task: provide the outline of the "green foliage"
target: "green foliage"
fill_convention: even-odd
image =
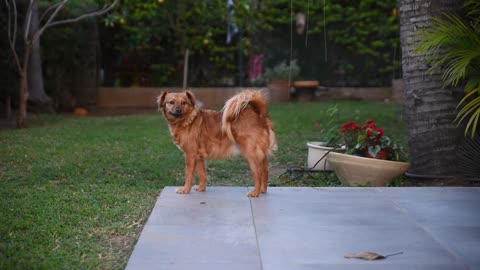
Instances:
[[[288,51],[286,47],[272,48],[265,47],[264,35],[272,33],[288,37],[286,30],[291,24],[290,0],[272,0],[258,1],[240,0],[234,1],[235,16],[231,19],[241,30],[243,35],[234,39],[232,44],[226,44],[228,12],[226,0],[198,1],[191,0],[173,1],[169,0],[143,1],[126,0],[118,10],[104,21],[111,28],[117,49],[122,52],[141,50],[154,51],[154,64],[169,64],[175,67],[183,61],[185,48],[190,48],[191,79],[202,84],[219,84],[224,78],[236,75],[239,51],[245,56],[257,53],[267,53],[267,67],[271,68],[280,61],[286,61],[284,56],[271,61],[272,51],[278,49]],[[325,13],[327,25],[328,42],[346,53],[360,64],[355,66],[350,63],[335,63],[335,68],[348,77],[364,72],[372,77],[383,76],[399,69],[399,63],[391,53],[399,47],[398,19],[391,15],[397,1],[380,2],[369,0],[349,2],[343,1],[339,3],[327,1]],[[323,37],[323,5],[314,1],[301,0],[292,2],[294,15],[300,11],[309,14],[310,26],[309,35]]]
[[[268,80],[273,81],[283,81],[294,80],[298,75],[300,71],[300,70],[295,59],[291,61],[289,66],[285,61],[283,61],[272,68],[267,68],[265,72],[265,76]]]
[[[354,56],[357,55],[363,57],[366,68],[371,69],[379,66],[384,67],[378,71],[382,74],[390,73],[400,68],[400,63],[397,59],[393,59],[392,52],[399,47],[399,25],[398,18],[391,13],[396,7],[396,1],[386,1],[366,0],[364,1],[329,1],[325,8],[325,12],[326,16],[325,21],[319,20],[317,24],[312,30],[314,32],[323,32],[326,25],[328,39],[332,41],[334,45],[344,48]],[[358,70],[351,70],[346,73],[358,72]]]
[[[332,147],[337,147],[341,143],[340,124],[338,120],[339,118],[339,111],[338,104],[329,107],[325,110],[327,117],[323,120],[324,124],[322,124],[319,119],[318,123],[322,128],[320,131],[320,141],[325,142],[325,146]]]
[[[465,87],[465,96],[460,102],[458,107],[462,107],[455,120],[458,125],[466,120],[465,135],[471,134],[472,138],[474,137],[479,123],[480,115],[480,26],[480,4],[474,0],[470,0],[465,2],[465,7],[470,9],[465,18],[454,15],[445,14],[443,18],[433,18],[430,27],[422,30],[418,35],[420,39],[417,47],[416,52],[427,55],[426,62],[431,66],[429,71],[432,73],[442,70],[442,78],[445,86],[456,86],[461,82],[467,80]]]
[[[326,28],[327,42],[339,54],[348,54],[348,63],[335,63],[334,68],[347,77],[352,78],[361,73],[371,77],[377,74],[384,76],[400,69],[399,57],[394,57],[399,47],[399,23],[396,9],[397,1],[378,1],[374,0],[352,1],[326,1],[324,10],[323,1],[318,1],[301,0],[292,2],[293,16],[298,12],[302,12],[308,16],[309,24],[308,35],[310,35],[309,40],[317,40],[322,42]],[[276,31],[289,30],[291,20],[290,5],[290,0],[267,0],[262,3],[260,26],[261,30],[267,32]]]
[[[180,1],[163,0],[147,1],[126,0],[119,9],[105,20],[105,24],[115,30],[118,50],[124,52],[139,50],[153,51],[157,56],[153,64],[169,64],[174,68],[180,61],[182,63],[186,47],[190,50],[191,75],[194,80],[200,80],[204,77],[221,79],[235,73],[236,66],[234,61],[240,47],[245,56],[252,45],[248,36],[242,37],[237,36],[231,44],[226,44],[228,10],[225,0],[201,1],[188,0]],[[254,16],[250,7],[250,0],[235,1],[235,15],[231,20],[244,32],[250,31],[251,27],[250,21]],[[205,82],[205,84],[213,84],[217,82]]]

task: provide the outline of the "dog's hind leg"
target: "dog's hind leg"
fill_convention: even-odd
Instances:
[[[185,183],[183,188],[181,188],[177,189],[176,193],[182,194],[186,194],[190,193],[191,188],[194,182],[194,176],[196,165],[196,161],[195,157],[192,157],[185,155]]]
[[[253,151],[255,152],[246,152],[251,154],[246,154],[245,157],[246,158],[253,175],[254,179],[255,186],[253,191],[249,192],[248,195],[250,197],[258,197],[262,191],[262,184],[264,180],[265,174],[263,163],[263,161],[266,157],[258,151],[257,152]]]
[[[258,162],[249,160],[248,162],[251,170],[253,174],[255,186],[253,191],[249,192],[247,195],[250,197],[257,197],[260,195],[261,191],[261,178],[259,170],[260,168],[259,164],[256,163]]]
[[[206,191],[207,181],[207,175],[206,171],[205,160],[203,159],[198,159],[196,162],[196,168],[197,174],[199,178],[199,184],[195,189],[196,191],[201,192]]]
[[[261,167],[260,169],[262,174],[261,177],[261,193],[267,193],[269,175],[268,166],[268,159],[266,156],[263,161],[262,161],[260,165]]]

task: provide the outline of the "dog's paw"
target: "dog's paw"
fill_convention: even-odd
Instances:
[[[177,194],[188,194],[190,193],[190,189],[188,189],[184,187],[185,188],[178,188],[176,191]]]
[[[205,192],[206,190],[206,186],[198,185],[200,186],[196,186],[195,189],[195,191],[200,192]]]
[[[248,193],[247,196],[250,197],[258,197],[260,193],[261,192],[256,191],[252,191]]]

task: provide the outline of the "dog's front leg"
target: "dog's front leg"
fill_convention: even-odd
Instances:
[[[196,161],[196,168],[197,174],[199,178],[199,183],[198,187],[195,188],[195,190],[201,192],[206,191],[207,181],[207,175],[206,171],[205,160],[201,158]]]
[[[185,183],[183,188],[179,188],[176,192],[180,194],[186,194],[190,193],[191,188],[194,182],[194,176],[196,165],[196,161],[195,157],[190,157],[192,156],[185,155]]]

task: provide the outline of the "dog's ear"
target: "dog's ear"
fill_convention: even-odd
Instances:
[[[161,94],[157,97],[158,111],[165,106],[165,101],[166,95],[169,93],[165,91],[166,92],[161,92]]]
[[[195,107],[195,98],[194,94],[190,91],[186,91],[185,93],[186,95],[189,99],[193,107]]]

